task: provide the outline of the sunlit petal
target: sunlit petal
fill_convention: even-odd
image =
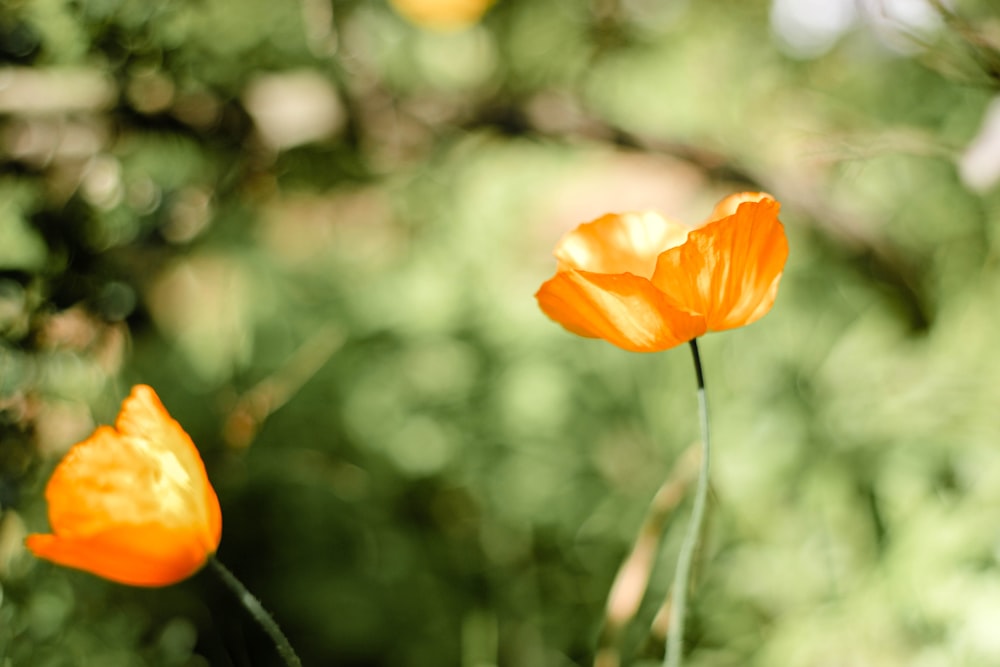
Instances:
[[[739,193],[735,193],[724,198],[715,206],[711,214],[702,225],[733,215],[737,212],[739,205],[743,203],[755,203],[765,199],[769,199],[774,200],[774,197],[767,193],[763,192],[743,192]]]
[[[151,388],[137,385],[123,404],[115,428],[101,426],[86,440],[74,446],[55,470],[46,489],[52,535],[31,535],[26,544],[36,555],[117,581],[139,585],[164,585],[188,577],[217,549],[221,535],[221,510],[196,448],[182,428],[170,417]]]
[[[543,312],[569,330],[583,336],[602,338],[623,349],[641,352],[661,351],[676,346],[704,333],[705,327],[703,318],[692,315],[673,306],[648,280],[627,274],[608,275],[581,271],[561,272],[542,285],[536,296]]]
[[[194,518],[205,528],[204,537],[213,552],[221,537],[221,512],[217,496],[208,479],[204,464],[194,443],[178,422],[171,417],[152,388],[138,384],[124,403],[116,422],[116,429],[137,449],[147,449],[156,463],[155,467],[167,482],[163,486],[178,491],[173,501],[178,521],[189,525]],[[163,493],[156,493],[160,503],[158,516],[162,519],[164,510],[171,510],[171,504],[165,501]]]
[[[659,258],[652,282],[671,299],[694,312],[705,314],[709,331],[719,331],[749,324],[767,313],[774,301],[788,251],[788,246],[783,227],[778,218],[779,204],[769,197],[755,201],[743,201],[733,214],[710,223],[690,233],[685,244],[664,253]]]
[[[564,236],[557,246],[554,253],[559,262],[558,267],[560,271],[573,269],[605,274],[631,273],[637,276],[648,278],[652,276],[658,255],[668,249],[684,242],[688,231],[683,225],[666,219],[653,212],[609,214],[578,227]]]

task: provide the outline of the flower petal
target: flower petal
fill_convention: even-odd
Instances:
[[[125,583],[152,582],[144,585],[163,585],[186,577],[217,549],[221,536],[221,510],[195,446],[177,422],[170,417],[151,388],[139,385],[124,402],[115,427],[101,426],[88,438],[74,446],[56,468],[46,488],[50,522],[54,535],[33,535],[27,543],[38,555]],[[161,580],[172,573],[184,573],[172,581]]]
[[[604,339],[623,349],[640,352],[662,351],[690,340],[705,332],[704,320],[675,307],[648,280],[629,274],[608,275],[581,271],[560,272],[542,286],[536,295],[541,309],[551,318],[572,332],[579,335]]]
[[[709,331],[718,331],[746,325],[765,315],[773,304],[788,251],[788,246],[783,227],[777,216],[780,206],[774,199],[764,198],[758,201],[742,200],[733,214],[714,221],[690,233],[685,243],[660,255],[652,282],[671,299],[694,312],[705,315]],[[718,210],[732,197],[719,204]]]
[[[767,193],[763,192],[743,192],[739,193],[735,193],[724,198],[715,206],[712,213],[703,225],[735,214],[740,204],[747,202],[755,203],[765,199],[769,199],[774,200],[774,197]]]
[[[683,225],[666,219],[653,212],[609,214],[588,223],[584,223],[564,236],[557,246],[554,253],[559,262],[558,271],[579,270],[605,274],[630,273],[647,279],[651,277],[655,268],[657,256],[664,251],[684,242],[688,231]]]
[[[458,29],[477,22],[495,0],[390,0],[395,9],[403,16],[415,24],[423,27],[445,31]]]
[[[26,546],[37,556],[65,566],[83,570],[118,583],[136,586],[165,586],[186,579],[202,567],[210,554],[199,546],[198,536],[182,529],[166,529],[161,525],[119,526],[102,533],[81,537],[33,534],[27,537]]]
[[[158,463],[158,472],[170,478],[174,486],[187,486],[189,480],[191,485],[183,499],[187,501],[190,512],[182,515],[183,523],[195,522],[205,528],[204,536],[213,553],[221,540],[221,511],[217,496],[208,478],[204,464],[197,449],[189,436],[175,419],[171,417],[152,388],[145,385],[137,385],[123,404],[116,423],[116,430],[139,449],[154,443],[159,451],[153,454]],[[158,516],[162,516],[164,509],[170,509],[170,504],[158,493],[159,507]]]

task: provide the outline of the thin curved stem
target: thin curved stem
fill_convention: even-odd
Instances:
[[[259,601],[233,573],[227,568],[213,555],[208,559],[211,566],[230,590],[235,593],[241,603],[270,637],[274,643],[278,653],[288,667],[302,667],[302,663],[287,638],[271,615],[265,610]]]
[[[689,582],[692,559],[700,537],[707,497],[710,466],[710,457],[711,449],[707,402],[703,372],[696,338],[690,342],[695,369],[702,441],[702,455],[699,475],[691,518],[681,547],[675,572],[666,655],[663,663],[664,667],[681,667],[683,659],[683,640]]]

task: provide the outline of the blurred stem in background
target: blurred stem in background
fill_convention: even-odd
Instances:
[[[594,667],[618,667],[622,664],[621,649],[618,643],[627,624],[634,619],[646,591],[668,518],[684,499],[690,484],[694,482],[701,458],[698,443],[693,443],[680,457],[652,500],[631,551],[618,570],[607,599],[604,623],[594,661]]]
[[[693,511],[678,559],[672,591],[673,599],[671,610],[667,647],[664,663],[664,667],[680,667],[682,663],[683,645],[683,637],[686,609],[687,595],[692,558],[700,536],[707,496],[710,467],[710,435],[704,377],[696,338],[692,339],[690,343],[696,376],[702,444],[702,453],[699,477],[695,495]]]

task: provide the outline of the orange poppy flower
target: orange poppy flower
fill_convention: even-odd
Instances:
[[[163,586],[181,581],[200,569],[217,548],[221,538],[221,513],[219,503],[194,443],[177,422],[170,417],[152,388],[139,384],[123,403],[114,428],[101,425],[89,438],[73,446],[55,470],[45,490],[52,533],[28,535],[26,546],[37,556],[65,566],[77,568],[119,583],[140,586]]]
[[[644,352],[663,351],[712,331],[720,331],[749,324],[768,312],[774,301],[788,252],[787,240],[778,215],[780,204],[765,193],[739,193],[722,199],[704,225],[692,230],[652,212],[609,214],[585,224],[566,234],[556,247],[557,274],[541,286],[536,296],[543,312],[575,334],[603,339],[626,350]]]
[[[397,12],[416,25],[432,29],[446,31],[460,29],[477,22],[496,0],[389,0]]]

